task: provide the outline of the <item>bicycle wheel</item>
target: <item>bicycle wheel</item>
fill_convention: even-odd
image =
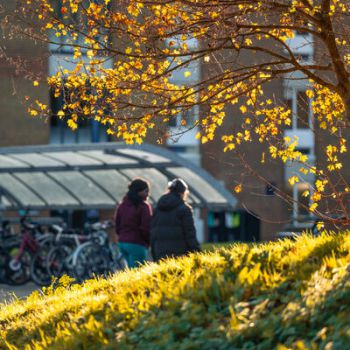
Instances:
[[[58,278],[62,277],[65,274],[73,276],[71,264],[70,260],[72,259],[72,254],[75,248],[64,245],[60,245],[51,249],[48,255],[47,262],[47,271],[50,276],[54,276]]]
[[[87,279],[90,279],[96,276],[106,276],[110,272],[109,265],[109,261],[103,252],[101,246],[91,242],[89,242],[80,246],[76,251],[73,258],[73,267],[74,277],[79,283]]]
[[[30,269],[31,255],[26,250],[18,261],[15,257],[18,253],[19,246],[14,246],[12,247],[8,247],[9,259],[6,265],[6,279],[9,284],[16,285],[22,285],[30,281],[31,276],[30,273]]]
[[[124,256],[120,253],[116,258],[116,259],[118,265],[118,269],[120,270],[124,270],[128,268],[128,264],[127,261]]]
[[[32,279],[36,284],[40,286],[49,285],[51,281],[51,276],[48,272],[47,265],[47,260],[49,252],[52,247],[52,240],[47,240],[41,244],[39,251],[34,255],[31,261],[30,268],[30,274]]]

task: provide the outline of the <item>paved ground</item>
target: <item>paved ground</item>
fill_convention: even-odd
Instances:
[[[32,291],[39,289],[38,286],[31,282],[21,286],[12,286],[4,284],[0,284],[0,303],[6,301],[11,301],[11,299],[16,298],[24,298],[30,295]]]

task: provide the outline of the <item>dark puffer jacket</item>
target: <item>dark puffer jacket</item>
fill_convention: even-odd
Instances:
[[[151,248],[153,259],[156,261],[166,257],[177,256],[183,255],[189,252],[198,251],[200,250],[200,246],[196,236],[196,232],[194,224],[192,208],[180,198],[180,196],[171,192],[162,196],[159,200],[151,222]]]

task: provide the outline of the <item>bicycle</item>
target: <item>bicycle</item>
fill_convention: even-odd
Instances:
[[[6,264],[6,279],[10,284],[19,285],[27,283],[32,277],[30,268],[32,257],[36,255],[42,247],[44,247],[53,237],[49,234],[45,234],[41,232],[41,228],[36,224],[25,222],[26,218],[22,218],[20,221],[21,225],[21,239],[18,246],[12,245],[9,254],[10,258]]]
[[[93,234],[92,240],[83,244],[74,252],[73,259],[73,269],[74,277],[78,282],[82,282],[87,279],[91,279],[95,276],[101,276],[106,277],[112,273],[121,270],[123,270],[128,266],[125,259],[120,252],[118,253],[113,252],[109,244],[105,230],[111,226],[110,222],[96,223],[93,229],[97,230]]]
[[[49,226],[50,238],[46,240],[39,250],[34,256],[31,261],[30,270],[31,276],[33,281],[40,286],[49,285],[51,282],[52,275],[55,275],[49,269],[49,263],[48,263],[52,250],[55,249],[64,235],[63,234],[64,228],[58,224],[54,224]]]
[[[14,255],[13,251],[16,250],[20,243],[20,237],[16,236],[12,234],[10,228],[9,221],[6,220],[2,222],[0,230],[0,283],[8,283],[7,273],[9,261],[11,260],[11,252],[13,256]]]
[[[87,241],[91,239],[89,235],[84,235],[73,230],[68,231],[64,231],[61,229],[56,238],[55,245],[51,249],[48,254],[47,259],[47,270],[49,275],[59,278],[63,275],[66,274],[73,277],[73,269],[72,265],[73,255],[76,249],[82,244]]]

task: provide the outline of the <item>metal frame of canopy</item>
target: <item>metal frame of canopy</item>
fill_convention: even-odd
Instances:
[[[189,184],[191,196],[190,201],[194,207],[203,207],[211,209],[233,209],[236,205],[237,201],[233,195],[220,183],[204,170],[173,152],[163,148],[147,144],[136,146],[114,143],[100,143],[98,144],[59,145],[50,145],[0,148],[0,210],[30,209],[35,210],[60,209],[112,209],[125,193],[127,184],[133,177],[141,176],[151,182],[151,202],[155,202],[166,189],[167,181],[175,177],[182,177]]]

